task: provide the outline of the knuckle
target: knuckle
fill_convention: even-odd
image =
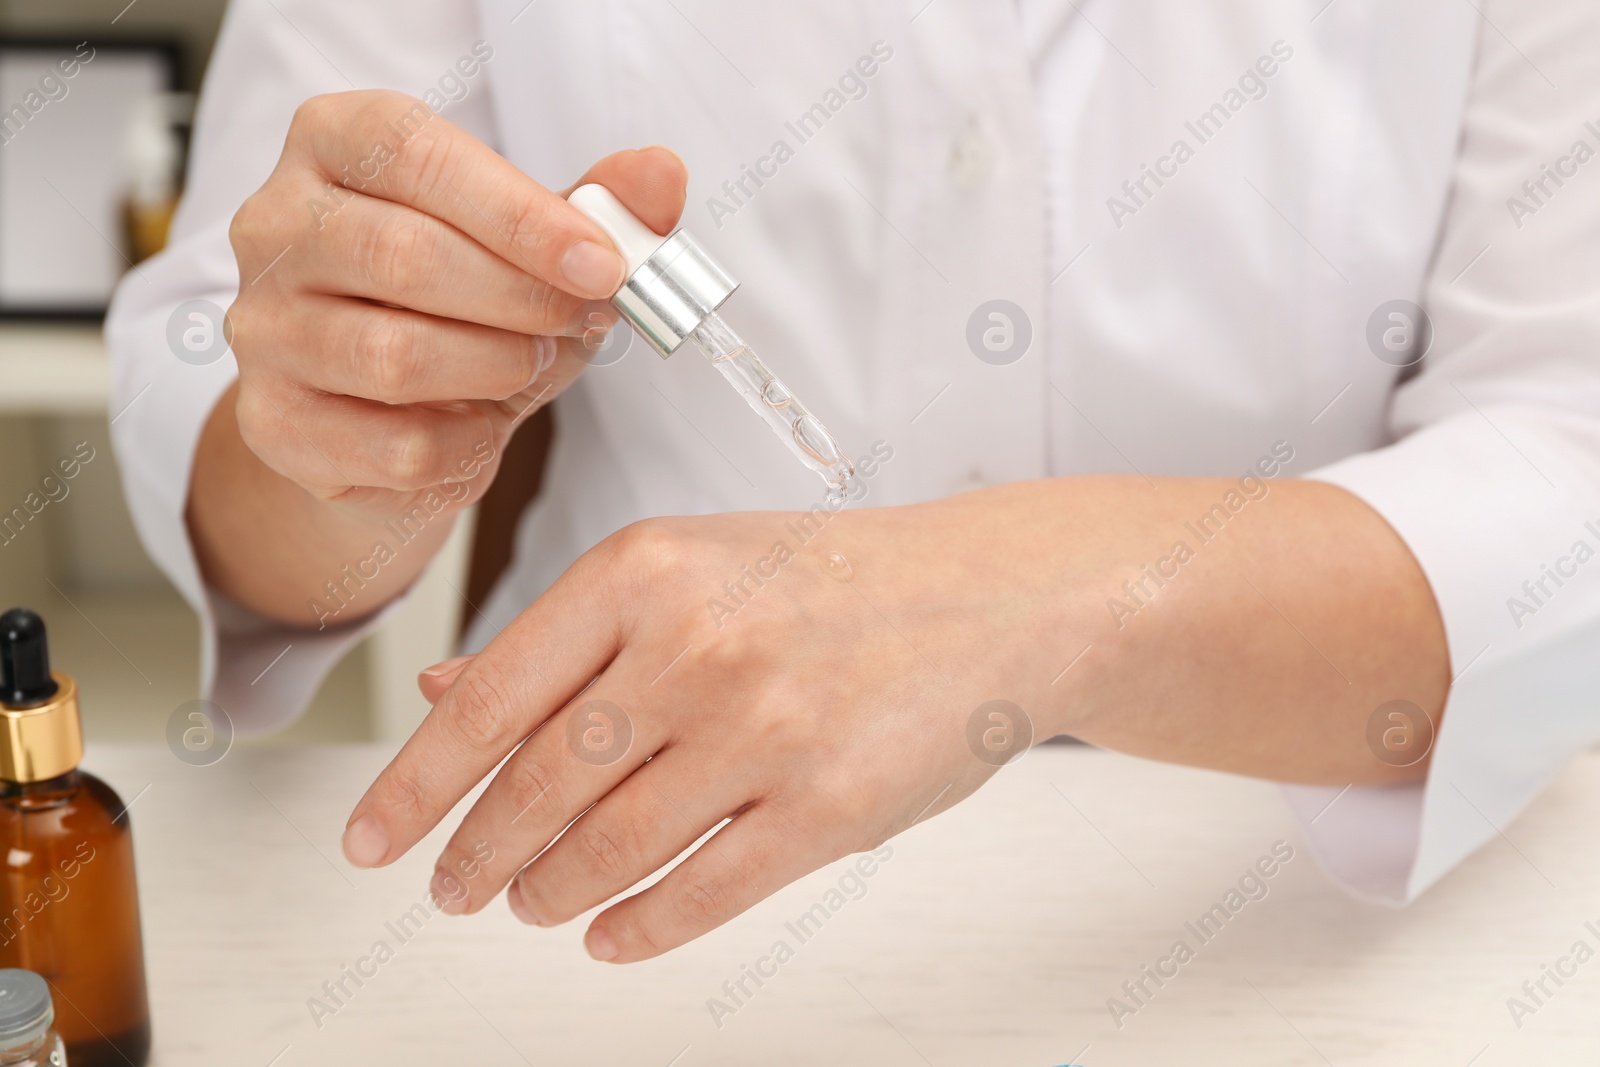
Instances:
[[[518,739],[518,720],[514,687],[497,671],[474,666],[462,675],[453,688],[446,723],[457,738],[475,750],[500,749]]]
[[[509,211],[499,219],[499,230],[505,237],[511,248],[522,255],[538,252],[550,243],[552,236],[552,206],[543,198],[532,198],[530,202],[525,202],[523,207]]]
[[[394,402],[405,398],[414,386],[421,370],[417,352],[417,328],[415,320],[406,315],[388,312],[365,315],[358,331],[355,347],[361,375],[376,400]]]
[[[424,784],[414,776],[403,772],[395,772],[389,780],[386,806],[398,812],[404,821],[409,822],[425,817],[430,809],[429,793]]]
[[[247,448],[271,469],[303,486],[308,486],[300,462],[306,440],[291,428],[290,417],[284,410],[292,405],[293,401],[280,395],[278,399],[271,399],[262,390],[271,386],[251,385],[239,390],[235,405],[235,418],[240,438]]]
[[[379,89],[336,92],[310,97],[297,107],[291,120],[287,140],[304,160],[324,156],[320,170],[338,170],[338,157],[349,155],[351,163],[368,154],[375,143],[392,144],[397,131],[414,134],[427,125],[434,113],[421,101],[399,91]]]
[[[808,722],[801,716],[780,713],[763,715],[759,721],[753,725],[747,739],[756,746],[769,746],[773,752],[793,753],[814,751],[827,743],[828,738],[818,736],[819,731],[813,722]]]
[[[759,644],[752,632],[753,626],[734,627],[730,626],[717,632],[714,638],[695,648],[694,652],[702,668],[715,675],[721,675],[742,670],[748,667],[759,652]],[[772,716],[763,716],[762,725],[770,724]]]
[[[703,614],[695,617],[703,626],[691,654],[697,658],[696,665],[710,677],[724,679],[757,678],[766,680],[760,691],[761,717],[750,724],[749,736],[771,737],[771,743],[783,743],[788,751],[796,751],[794,733],[807,735],[815,730],[816,717],[803,708],[792,710],[784,705],[778,680],[786,676],[790,662],[785,655],[795,630],[782,628],[765,616],[757,614],[738,623],[714,628]]]
[[[273,180],[271,180],[244,200],[229,221],[228,236],[231,248],[241,267],[241,277],[247,280],[253,277],[275,256],[282,250],[281,243],[276,248],[272,247],[281,238],[286,212],[278,205]]]
[[[258,230],[257,207],[259,192],[246,198],[234,214],[229,224],[228,235],[230,244],[236,255],[251,245]]]
[[[260,395],[258,389],[240,389],[236,400],[235,417],[241,439],[245,445],[259,456],[272,449],[276,442],[275,430],[279,421],[275,416],[269,418],[270,409]]]
[[[428,117],[409,139],[400,146],[394,164],[384,170],[395,173],[394,181],[401,181],[401,176],[423,188],[454,184],[459,180],[458,168],[466,164],[458,143],[438,128],[428,125],[433,113],[417,102],[403,113],[412,117],[420,107]],[[386,116],[385,121],[391,123],[395,121],[393,114]]]
[[[253,310],[254,303],[241,295],[234,300],[225,313],[226,322],[231,332],[229,346],[242,373],[255,361],[257,350],[255,331],[256,316]]]
[[[505,401],[523,391],[537,378],[540,365],[540,337],[518,334],[499,347],[505,358],[497,359],[485,371],[481,385],[485,398],[497,403]]]
[[[560,329],[564,331],[570,328],[569,315],[565,306],[565,295],[552,286],[536,282],[529,287],[528,308],[531,322],[541,329]]]
[[[546,351],[553,343],[549,338],[535,335],[517,335],[516,359],[506,361],[511,374],[504,385],[511,386],[500,399],[506,399],[527,388],[542,375]]]
[[[419,100],[405,93],[390,89],[372,89],[330,94],[326,97],[337,107],[336,116],[341,124],[359,132],[363,141],[370,132],[382,132],[395,123],[401,114],[422,104]]]
[[[316,95],[308,98],[297,107],[292,117],[290,127],[291,131],[302,134],[326,129],[337,121],[337,116],[348,106],[346,94],[331,93]]]
[[[538,280],[530,280],[527,302],[528,328],[533,331],[574,338],[580,343],[598,324],[591,319],[591,304],[572,296],[555,286]],[[527,267],[523,262],[518,266]]]
[[[384,212],[385,217],[357,244],[358,266],[366,278],[377,290],[397,303],[405,303],[414,298],[427,283],[437,247],[428,219],[418,213],[407,210],[396,209]]]
[[[611,836],[597,828],[590,828],[583,833],[581,839],[585,855],[594,869],[609,878],[620,878],[627,874],[628,866],[625,854],[618,846]]]
[[[547,766],[532,758],[518,757],[506,769],[509,800],[520,816],[542,802],[555,789],[555,778]]]
[[[673,905],[678,918],[694,928],[718,923],[728,916],[732,907],[732,897],[725,883],[719,879],[698,875],[689,875],[675,896]]]
[[[682,539],[667,520],[651,518],[632,523],[613,534],[603,542],[607,562],[620,568],[620,572],[638,579],[647,579],[663,573],[673,573],[684,560]]]
[[[385,468],[395,488],[416,489],[434,484],[437,480],[435,474],[439,468],[440,447],[432,434],[422,427],[406,426],[390,431],[385,452]]]

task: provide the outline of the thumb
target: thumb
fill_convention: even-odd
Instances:
[[[687,170],[682,160],[671,150],[659,145],[642,149],[617,152],[597,162],[574,187],[594,182],[608,189],[636,216],[658,234],[665,235],[677,224],[684,207],[687,183]]]

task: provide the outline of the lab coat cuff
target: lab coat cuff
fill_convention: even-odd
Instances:
[[[227,713],[238,736],[266,734],[286,727],[300,717],[332,669],[352,648],[403,606],[404,597],[395,598],[381,610],[357,622],[321,630],[290,626],[267,618],[241,606],[213,588],[206,587],[210,621],[205,627],[207,639],[215,643],[214,667],[207,684],[208,698]]]
[[[1591,703],[1600,681],[1600,658],[1577,651],[1600,638],[1595,594],[1555,588],[1530,615],[1515,607],[1529,579],[1539,579],[1543,565],[1569,555],[1580,539],[1600,550],[1600,472],[1592,467],[1600,426],[1581,415],[1508,402],[1471,408],[1427,426],[1389,447],[1348,458],[1307,475],[1353,492],[1382,516],[1410,548],[1433,590],[1444,625],[1454,677],[1425,781],[1405,786],[1285,787],[1285,796],[1309,845],[1329,875],[1356,896],[1395,905],[1409,902],[1506,827],[1559,771],[1568,757],[1600,736]],[[1600,583],[1598,560],[1581,579]]]

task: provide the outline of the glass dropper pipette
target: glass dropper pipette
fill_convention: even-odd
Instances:
[[[856,471],[829,432],[716,312],[738,284],[684,229],[664,238],[651,231],[603,186],[592,184],[579,187],[568,200],[605,230],[627,262],[628,278],[611,303],[664,359],[691,340],[801,462],[825,480],[830,504],[842,503]]]

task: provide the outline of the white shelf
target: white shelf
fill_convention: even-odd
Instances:
[[[0,414],[93,414],[106,412],[109,393],[108,361],[99,325],[0,323]]]

